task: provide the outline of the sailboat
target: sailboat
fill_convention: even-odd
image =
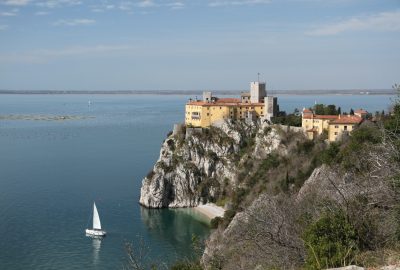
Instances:
[[[86,235],[91,236],[97,236],[99,237],[104,236],[106,235],[106,231],[102,230],[99,216],[95,202],[93,204],[93,225],[91,229],[90,228],[86,229]]]

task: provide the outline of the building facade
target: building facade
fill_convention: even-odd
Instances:
[[[254,121],[266,119],[266,112],[268,111],[269,118],[276,115],[277,99],[273,97],[267,97],[265,83],[257,82],[250,82],[250,92],[246,93],[242,93],[240,98],[223,98],[213,97],[211,92],[203,92],[203,100],[189,100],[185,108],[185,124],[189,126],[206,128],[212,125],[215,125],[229,119],[236,120],[243,120]]]
[[[306,135],[310,139],[314,139],[319,136],[324,132],[327,132],[328,138],[330,142],[336,141],[341,139],[344,134],[349,133],[357,126],[366,118],[367,112],[361,109],[356,111],[354,115],[317,115],[313,113],[310,109],[303,109],[302,114],[302,127]]]

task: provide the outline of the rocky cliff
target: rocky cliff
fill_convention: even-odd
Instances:
[[[215,200],[227,185],[234,187],[238,185],[238,166],[245,155],[252,155],[262,158],[280,147],[285,152],[284,146],[280,144],[281,138],[276,129],[264,125],[260,126],[254,123],[248,124],[241,122],[226,122],[219,127],[214,127],[191,133],[190,137],[183,134],[170,135],[162,144],[159,158],[153,168],[143,180],[141,189],[140,204],[150,208],[179,207],[192,207],[204,203]]]

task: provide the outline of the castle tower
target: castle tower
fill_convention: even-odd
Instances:
[[[253,103],[262,103],[266,95],[266,86],[265,82],[261,82],[257,81],[258,82],[251,82],[250,85],[250,102]]]

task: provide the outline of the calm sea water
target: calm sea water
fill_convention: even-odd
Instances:
[[[150,210],[142,208],[137,204],[140,194],[141,180],[152,167],[158,157],[161,143],[174,123],[183,121],[185,96],[95,95],[0,95],[0,115],[26,115],[28,120],[0,120],[0,269],[121,269],[125,260],[124,243],[138,240],[137,236],[142,236],[151,250],[150,257],[155,260],[171,261],[193,254],[190,248],[192,234],[205,238],[209,233],[209,228],[202,218],[187,210]],[[391,96],[317,96],[318,103],[335,103],[345,110],[362,107],[370,111],[387,110]],[[101,241],[85,237],[84,232],[91,214],[93,199],[97,204],[103,226],[109,235]],[[278,96],[281,109],[291,111],[295,108],[312,106],[317,98],[309,96]],[[79,120],[50,121],[44,120],[48,115],[65,115],[87,117]],[[42,120],[36,120],[38,115],[43,115]]]

